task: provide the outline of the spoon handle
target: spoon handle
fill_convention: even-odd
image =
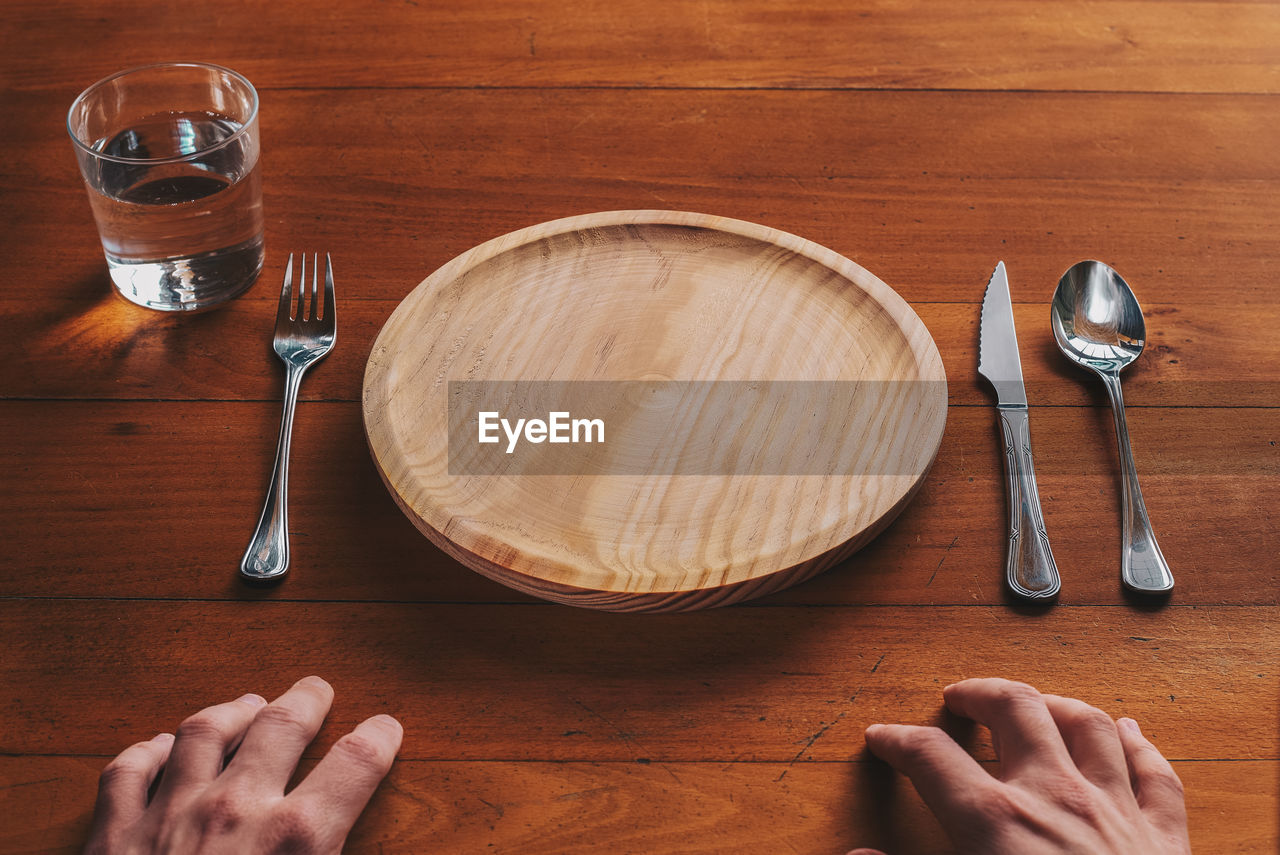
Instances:
[[[1173,576],[1161,552],[1152,529],[1140,488],[1132,454],[1119,375],[1110,373],[1099,372],[1108,393],[1113,413],[1121,462],[1122,486],[1122,581],[1126,587],[1137,593],[1156,594],[1170,592],[1174,585]]]
[[[1004,461],[1007,484],[1009,533],[1006,563],[1006,580],[1011,591],[1021,598],[1038,602],[1051,599],[1059,593],[1060,580],[1045,528],[1036,483],[1030,441],[1028,411],[1025,406],[1000,406],[999,410],[1000,424],[1005,450]]]

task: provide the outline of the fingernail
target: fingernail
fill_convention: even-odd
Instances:
[[[885,727],[883,724],[877,723],[873,723],[866,728],[865,733],[867,736],[871,736],[875,732],[881,730]]]
[[[371,722],[377,722],[402,732],[404,728],[399,721],[393,717],[386,714],[379,714],[370,719]]]
[[[174,734],[170,733],[160,733],[153,737],[151,741],[161,743],[172,742],[175,738]]]
[[[1120,719],[1118,723],[1130,731],[1135,734],[1141,735],[1141,731],[1139,725],[1134,719],[1125,717]]]
[[[332,687],[327,682],[318,676],[312,675],[303,678],[298,681],[296,685],[305,685],[323,689],[329,689]]]
[[[264,698],[256,694],[251,693],[243,696],[238,699],[239,702],[245,703],[251,706],[258,707],[265,706],[267,702]]]

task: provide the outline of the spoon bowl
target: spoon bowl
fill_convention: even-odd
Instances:
[[[1062,276],[1054,295],[1051,312],[1053,333],[1059,348],[1071,361],[1098,372],[1117,373],[1136,360],[1144,349],[1146,335],[1143,315],[1135,296],[1123,278],[1108,265],[1095,261],[1083,261],[1073,266]]]
[[[1114,269],[1098,261],[1082,261],[1068,269],[1059,281],[1051,306],[1051,324],[1057,346],[1069,360],[1096,373],[1103,380],[1112,407],[1121,460],[1122,478],[1122,582],[1129,590],[1142,594],[1163,594],[1173,590],[1173,577],[1154,536],[1138,482],[1127,427],[1119,373],[1138,358],[1144,349],[1146,333],[1141,309],[1130,287]]]

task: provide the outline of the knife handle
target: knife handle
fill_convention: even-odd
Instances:
[[[1012,593],[1023,599],[1040,602],[1056,597],[1060,588],[1060,580],[1044,524],[1036,483],[1030,442],[1028,411],[1025,406],[1002,407],[998,409],[1005,452],[1004,463],[1007,484],[1009,532],[1006,565],[1006,581]]]

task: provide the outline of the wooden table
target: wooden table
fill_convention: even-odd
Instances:
[[[174,726],[188,711],[254,690],[271,696],[309,672],[330,679],[338,699],[311,759],[365,716],[387,710],[407,726],[401,759],[350,838],[351,852],[831,853],[866,844],[905,854],[945,849],[943,834],[908,785],[866,754],[861,731],[873,721],[941,722],[940,687],[963,676],[1006,675],[1137,718],[1184,778],[1197,852],[1274,852],[1280,840],[1280,635],[1277,631],[1278,299],[1280,11],[1274,3],[689,1],[195,3],[10,2],[0,8],[3,158],[0,426],[0,850],[75,850],[85,835],[99,769],[125,745]],[[942,451],[919,498],[872,546],[815,581],[747,605],[681,616],[611,616],[534,601],[478,577],[435,550],[399,513],[370,465],[359,416],[360,377],[375,334],[399,300],[435,267],[487,238],[562,215],[644,206],[724,214],[795,232],[851,257],[897,289],[931,329],[948,370],[951,408]],[[166,318],[113,299],[63,120],[77,91],[116,69],[177,56],[216,61],[244,72],[261,90],[268,267],[259,285],[229,307],[200,317]],[[1054,351],[1047,304],[1059,274],[1083,257],[1107,259],[1133,283],[1147,314],[1149,349],[1126,377],[1130,425],[1151,516],[1179,585],[1160,608],[1131,603],[1120,592],[1117,454],[1102,390]],[[1060,603],[1044,611],[1015,608],[1001,594],[1005,501],[991,398],[976,377],[978,300],[998,258],[1010,268],[1046,521],[1064,581]],[[282,587],[260,592],[240,585],[234,570],[258,511],[273,452],[283,378],[268,341],[287,252],[331,251],[340,287],[341,344],[302,386],[292,474],[293,575]],[[990,762],[990,742],[977,735],[972,749]]]

